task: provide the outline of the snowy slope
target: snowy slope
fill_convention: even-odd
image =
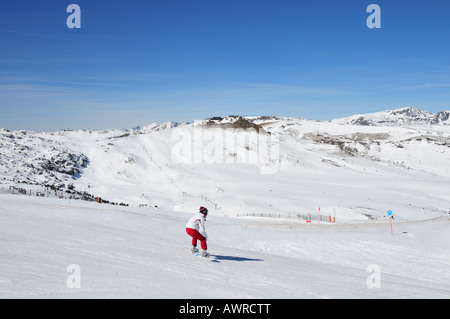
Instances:
[[[356,298],[450,298],[450,247],[449,218],[441,218],[418,222],[394,222],[394,236],[391,236],[388,222],[343,224],[307,224],[293,221],[263,220],[209,216],[207,222],[211,259],[207,260],[190,255],[188,248],[190,241],[183,228],[191,213],[145,208],[117,207],[79,201],[3,194],[0,199],[0,298]],[[379,288],[369,288],[367,283],[374,265],[381,271]],[[79,267],[79,287],[69,288],[67,282],[73,274],[71,264]]]

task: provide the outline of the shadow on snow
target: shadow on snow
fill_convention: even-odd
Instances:
[[[239,262],[246,261],[263,261],[263,259],[257,259],[241,257],[233,256],[215,255],[210,255],[215,259],[212,261],[219,262],[223,260],[234,261],[241,261]]]

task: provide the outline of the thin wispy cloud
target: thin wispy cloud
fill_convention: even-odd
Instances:
[[[308,86],[292,85],[287,85],[271,83],[248,83],[242,85],[245,87],[252,88],[260,91],[266,94],[283,95],[346,95],[353,94],[356,92],[351,90],[343,88],[329,86],[319,87]]]
[[[397,87],[396,89],[401,90],[424,90],[433,89],[450,88],[450,83],[425,83],[421,84],[417,84],[408,86]]]

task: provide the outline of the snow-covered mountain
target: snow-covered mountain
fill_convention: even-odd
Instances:
[[[129,130],[35,132],[0,130],[0,298],[336,298],[447,298],[450,294],[449,260],[450,182],[450,125],[371,126],[344,124],[268,116],[260,117],[227,116],[213,118],[189,124],[150,125]],[[191,256],[189,249],[191,242],[184,230],[185,224],[200,205],[210,209],[207,223],[209,260]],[[387,210],[393,211],[393,220],[388,219]]]
[[[46,138],[44,134],[39,134],[29,133],[25,131],[12,131],[0,129],[0,176],[4,182],[39,184],[49,184],[62,187],[64,182],[77,179],[89,163],[89,159],[83,154],[76,150],[74,145],[71,146],[67,139],[58,140],[51,138]],[[56,133],[50,133],[49,136],[51,136]],[[61,132],[56,134],[64,134]]]
[[[90,198],[100,197],[105,201],[128,204],[134,206],[155,206],[184,211],[191,210],[201,202],[212,207],[219,214],[230,216],[253,214],[274,214],[281,216],[316,214],[319,206],[327,212],[339,212],[340,219],[383,219],[389,207],[397,207],[398,215],[406,219],[420,218],[425,208],[437,215],[448,214],[450,198],[445,190],[450,181],[450,127],[442,125],[406,127],[398,126],[363,126],[267,116],[255,117],[228,116],[209,119],[192,123],[155,125],[127,130],[37,132],[0,130],[0,187],[7,189],[11,186],[25,189],[29,192],[39,192],[46,185],[55,189],[55,194],[61,197],[74,192],[90,194]],[[429,113],[413,109],[390,111],[390,116],[410,118],[413,113],[425,119]]]
[[[190,123],[186,122],[181,123],[169,121],[161,124],[159,123],[153,123],[142,126],[138,126],[129,130],[131,135],[132,134],[146,134],[150,133],[164,130],[172,128],[178,127],[189,124]]]
[[[399,126],[410,125],[450,125],[450,111],[444,111],[436,113],[433,113],[413,107],[407,107],[398,109],[384,111],[366,114],[359,114],[344,118],[333,120],[332,122],[342,124],[344,124],[374,126],[391,126],[395,125]]]

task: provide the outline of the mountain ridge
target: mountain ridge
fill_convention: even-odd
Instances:
[[[255,117],[231,116],[227,118],[208,119],[190,124],[151,125],[134,129],[94,131],[85,130],[31,133],[26,131],[0,130],[0,190],[14,187],[26,189],[27,194],[37,191],[43,192],[43,186],[57,190],[57,196],[65,196],[66,192],[90,193],[89,199],[100,198],[137,206],[155,206],[173,210],[190,211],[200,204],[214,209],[216,213],[232,216],[239,214],[265,213],[280,216],[303,214],[320,205],[324,209],[339,206],[340,218],[358,219],[382,217],[386,207],[395,202],[405,218],[420,216],[423,208],[440,214],[448,205],[446,189],[450,176],[450,125],[383,126],[343,125],[333,122],[269,116]],[[406,116],[415,110],[395,110],[396,116]],[[215,125],[205,125],[212,120]]]
[[[430,112],[412,106],[408,107],[365,114],[357,114],[347,117],[332,120],[331,122],[339,124],[361,125],[366,126],[393,126],[416,125],[450,125],[450,111],[442,111],[435,113]]]

